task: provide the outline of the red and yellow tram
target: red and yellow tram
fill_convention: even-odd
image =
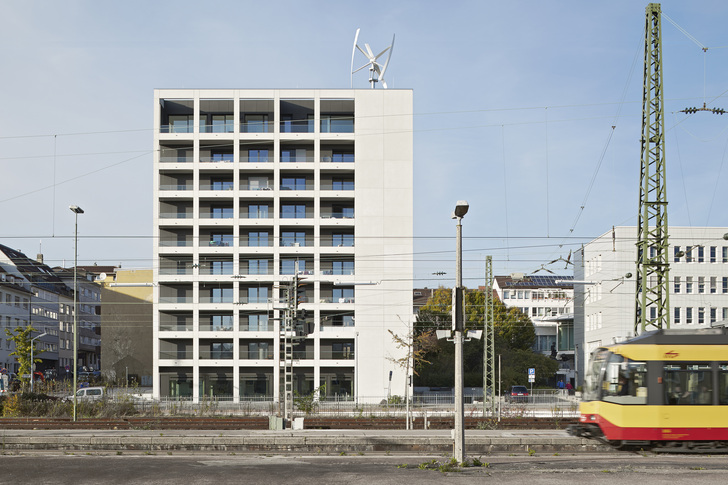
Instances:
[[[657,449],[704,451],[728,451],[728,331],[723,327],[704,329],[674,329],[649,332],[628,341],[596,349],[592,354],[584,382],[579,424],[570,427],[569,434],[598,439],[616,447],[635,446]]]

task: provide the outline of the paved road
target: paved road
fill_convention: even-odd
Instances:
[[[553,455],[503,454],[480,457],[489,467],[472,467],[450,472],[418,468],[432,460],[447,460],[443,456],[368,455],[342,456],[320,455],[316,456],[282,455],[177,453],[173,452],[153,454],[121,452],[117,453],[67,453],[26,452],[17,454],[4,454],[0,460],[0,483],[65,484],[213,484],[238,483],[291,484],[375,484],[380,485],[411,483],[423,485],[447,482],[467,483],[542,484],[587,483],[656,485],[665,483],[699,485],[725,482],[728,464],[724,458],[694,455],[611,454],[581,454]]]

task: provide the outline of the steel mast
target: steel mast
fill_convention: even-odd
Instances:
[[[668,232],[665,159],[664,99],[662,75],[661,8],[658,3],[649,3],[646,8],[643,103],[639,210],[637,230],[637,270],[636,291],[635,334],[649,330],[669,328],[669,287]],[[654,316],[649,315],[649,308],[655,308]]]
[[[495,403],[496,397],[495,378],[496,374],[495,369],[494,323],[493,298],[493,281],[492,256],[486,256],[485,273],[484,324],[484,359],[483,368],[484,372],[483,379],[484,392],[483,405],[483,417],[487,416],[488,401],[490,401],[491,418],[495,416]],[[490,390],[490,398],[488,398],[488,390]]]

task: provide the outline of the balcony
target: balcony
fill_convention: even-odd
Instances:
[[[160,297],[159,300],[160,303],[181,304],[191,303],[195,302],[192,296],[171,296],[169,297]]]
[[[233,350],[212,350],[200,349],[199,354],[199,359],[204,360],[229,360],[233,359]]]
[[[193,212],[161,212],[159,218],[162,219],[193,219]]]

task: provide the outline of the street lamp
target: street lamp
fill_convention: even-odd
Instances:
[[[462,219],[468,211],[469,205],[467,201],[461,200],[456,203],[452,218],[457,220],[456,231],[456,285],[454,293],[452,309],[453,313],[453,322],[455,353],[455,386],[454,451],[455,459],[461,464],[464,460],[465,439],[464,434],[463,363],[463,317],[462,312],[463,302],[462,279]]]
[[[30,339],[30,373],[31,377],[30,388],[32,394],[34,390],[34,379],[35,381],[34,374],[34,341],[48,334],[44,332],[36,337]]]
[[[74,303],[73,304],[73,363],[73,393],[74,397],[73,408],[73,421],[77,421],[77,384],[78,344],[77,309],[77,271],[78,241],[78,215],[84,213],[83,209],[75,205],[71,205],[69,208],[75,215],[74,250],[74,261],[73,292]]]

